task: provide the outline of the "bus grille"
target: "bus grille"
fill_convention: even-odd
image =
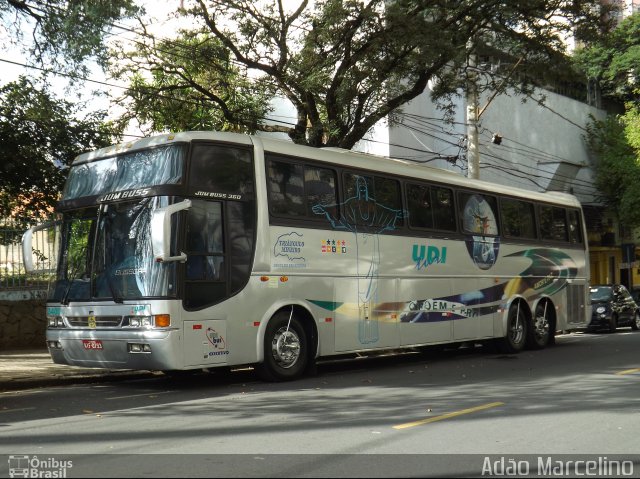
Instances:
[[[119,327],[122,321],[122,316],[95,316],[95,328],[114,327]],[[71,327],[78,327],[85,328],[89,327],[89,316],[74,316],[72,317],[67,317],[67,321]]]
[[[584,322],[585,300],[584,285],[580,284],[574,285],[570,283],[567,287],[567,320],[572,323],[580,322]]]

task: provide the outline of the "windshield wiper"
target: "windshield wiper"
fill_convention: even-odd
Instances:
[[[73,280],[68,280],[68,283],[65,290],[60,302],[63,305],[67,305],[69,304],[68,300],[68,296],[73,282]]]
[[[110,274],[106,273],[107,283],[111,293],[113,301],[116,303],[123,303],[123,299],[119,293],[120,293],[119,289],[114,285],[112,276]]]

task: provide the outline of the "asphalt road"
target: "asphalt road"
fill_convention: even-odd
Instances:
[[[48,459],[41,468],[71,460],[73,466],[64,468],[67,477],[125,477],[149,475],[156,477],[401,477],[450,477],[494,475],[501,464],[535,468],[541,457],[545,467],[581,458],[600,461],[600,471],[614,460],[633,469],[628,477],[639,477],[640,385],[640,334],[621,328],[617,334],[570,334],[559,337],[556,346],[540,351],[526,351],[517,355],[502,355],[477,348],[429,354],[410,354],[321,363],[316,376],[288,383],[266,383],[256,380],[251,370],[210,373],[181,378],[158,376],[123,378],[116,381],[3,392],[0,396],[0,449],[8,461],[0,460],[0,475],[9,472],[10,455],[16,465],[21,457]]]

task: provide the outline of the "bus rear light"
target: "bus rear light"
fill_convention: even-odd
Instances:
[[[261,282],[267,282],[269,281],[269,277],[267,276],[261,276],[260,279]]]
[[[151,353],[151,348],[149,344],[145,343],[128,343],[128,352],[131,353]]]
[[[280,278],[280,282],[284,283],[288,281],[288,276],[281,276]]]

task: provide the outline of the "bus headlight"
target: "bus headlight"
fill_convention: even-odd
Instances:
[[[123,327],[128,328],[139,328],[148,329],[156,327],[159,328],[165,328],[170,326],[170,315],[166,314],[160,314],[162,315],[142,316],[125,316],[123,323]]]
[[[151,353],[151,348],[149,344],[145,343],[128,343],[128,352],[131,353]]]
[[[51,328],[64,328],[65,326],[63,318],[60,316],[49,316],[47,317],[48,321],[48,327]]]
[[[58,341],[47,341],[47,345],[49,349],[58,349],[58,350],[62,349],[62,346],[60,342]]]

